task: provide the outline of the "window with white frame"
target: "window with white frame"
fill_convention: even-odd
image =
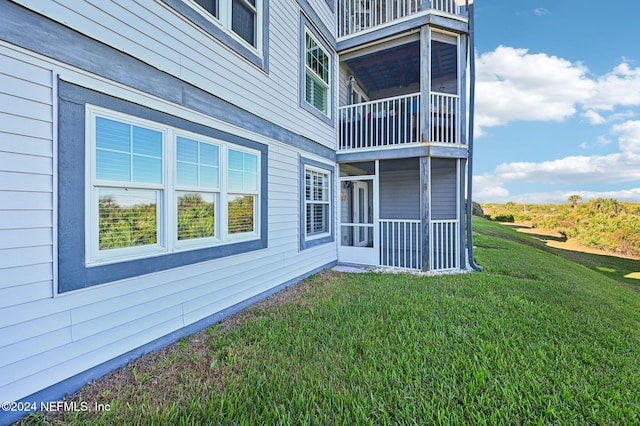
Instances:
[[[248,148],[96,107],[87,107],[90,175],[87,198],[88,227],[87,231],[88,263],[101,263],[124,259],[133,259],[159,253],[169,253],[191,248],[259,238],[258,208],[260,193],[260,152]]]
[[[304,166],[305,220],[305,234],[307,238],[317,236],[328,234],[330,231],[330,173],[325,170],[309,166]]]
[[[185,0],[194,3],[199,6],[198,10],[203,10],[214,18],[217,23],[223,27],[229,30],[253,47],[257,49],[259,44],[259,18],[260,0]]]
[[[313,35],[307,29],[305,33],[305,101],[325,115],[329,115],[330,81],[330,56]]]

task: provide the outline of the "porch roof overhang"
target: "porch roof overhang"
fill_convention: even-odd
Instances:
[[[467,19],[462,17],[454,17],[442,16],[433,13],[417,14],[410,19],[397,21],[380,27],[374,27],[370,30],[360,32],[337,39],[336,49],[339,54],[345,53],[346,51],[373,43],[377,43],[394,36],[417,29],[425,25],[429,25],[433,27],[460,34],[468,33],[469,27]]]
[[[383,160],[418,157],[459,158],[468,158],[468,150],[467,146],[447,146],[431,144],[417,144],[412,146],[392,149],[343,152],[337,151],[336,158],[337,163]]]

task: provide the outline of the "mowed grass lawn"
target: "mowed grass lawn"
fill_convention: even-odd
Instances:
[[[262,303],[199,334],[187,337],[161,352],[147,355],[127,367],[90,385],[74,396],[90,403],[109,404],[109,412],[68,413],[61,417],[32,416],[25,423],[45,422],[115,424],[457,424],[640,424],[640,287],[615,281],[599,272],[553,254],[531,238],[492,222],[479,220],[474,223],[477,262],[485,267],[485,272],[427,277],[404,274],[343,274],[329,271],[319,274],[278,296],[279,302]]]

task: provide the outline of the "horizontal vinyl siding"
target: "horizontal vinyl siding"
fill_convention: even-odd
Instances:
[[[420,219],[420,173],[418,169],[415,170],[397,171],[382,171],[380,174],[380,219],[411,219],[416,220]]]
[[[266,73],[242,58],[168,6],[160,2],[139,2],[128,0],[118,0],[94,2],[78,1],[71,8],[60,1],[16,0],[16,2],[45,15],[86,35],[143,61],[162,71],[166,72],[294,132],[305,136],[331,147],[335,145],[335,130],[297,106],[299,89],[298,76],[300,65],[298,38],[300,9],[295,1],[270,1],[270,27],[269,72]],[[321,9],[329,10],[325,3]],[[323,19],[329,18],[325,11]]]
[[[326,244],[300,252],[298,246],[299,236],[300,156],[323,160],[274,140],[268,144],[268,248],[195,264],[53,296],[54,252],[53,248],[54,222],[53,200],[54,196],[53,138],[51,133],[47,138],[6,133],[11,137],[0,139],[0,277],[0,400],[17,400],[224,310],[336,260],[336,244]],[[0,45],[0,55],[5,63],[20,62],[20,66],[34,69],[20,77],[40,87],[58,71],[59,64],[51,64]],[[73,70],[65,68],[65,73],[72,76]],[[40,116],[28,120],[42,120]],[[103,81],[101,87],[109,86]]]
[[[431,168],[431,220],[438,220],[455,219],[458,217],[457,210],[457,187],[456,160],[442,159],[432,159]]]
[[[33,300],[51,298],[53,291],[53,137],[52,74],[50,69],[22,58],[9,56],[0,50],[0,308],[24,303]],[[0,314],[0,329],[13,319]],[[0,345],[11,344],[10,338],[2,338]],[[21,352],[12,349],[8,351],[13,356]]]

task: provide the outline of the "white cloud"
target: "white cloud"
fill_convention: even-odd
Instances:
[[[541,53],[533,54],[526,49],[499,46],[494,51],[484,53],[476,58],[476,132],[479,137],[486,132],[483,127],[500,126],[516,120],[537,121],[563,121],[579,113],[588,122],[595,125],[631,117],[634,112],[614,113],[616,107],[640,107],[640,67],[633,68],[625,61],[606,74],[599,77],[591,76],[587,67],[580,63],[573,63],[565,59]],[[611,112],[610,116],[604,116],[601,112]]]
[[[603,76],[593,76],[584,65],[546,54],[531,54],[525,49],[500,46],[492,52],[487,52],[477,57],[475,135],[481,137],[489,127],[505,125],[514,121],[551,121],[560,122],[579,115],[588,123],[595,125],[611,124],[610,135],[599,135],[596,141],[601,146],[612,144],[615,139],[619,148],[618,152],[595,156],[575,155],[554,160],[538,162],[512,162],[498,165],[492,173],[474,177],[474,199],[490,201],[510,201],[511,195],[508,188],[514,183],[540,183],[550,185],[570,185],[574,188],[581,184],[585,189],[590,185],[640,181],[640,122],[636,108],[640,106],[640,67],[633,68],[625,61]],[[569,195],[577,193],[585,198],[603,197],[637,201],[640,197],[640,187],[623,191],[598,192],[582,191],[557,191],[525,195],[532,202],[551,202],[564,202]],[[585,148],[590,145],[585,141],[580,147]]]
[[[620,149],[625,153],[640,156],[640,121],[627,121],[627,122],[613,126],[612,131],[615,134],[620,134],[619,141]],[[640,171],[640,162],[637,166]]]
[[[551,15],[551,13],[548,9],[544,8],[537,8],[533,11],[536,16],[540,16]]]
[[[589,98],[584,103],[585,107],[606,111],[611,111],[617,106],[640,106],[640,68],[631,68],[629,64],[623,62],[605,75],[596,79],[594,90]]]
[[[561,58],[544,54],[529,54],[526,49],[517,49],[500,45],[495,51],[482,54],[477,58],[476,89],[476,120],[479,127],[504,125],[513,120],[562,121],[576,114],[578,103],[587,101],[594,87],[594,82],[586,77],[588,69],[580,64],[575,64]]]
[[[621,152],[605,155],[583,156],[568,156],[560,159],[540,162],[518,162],[504,163],[497,166],[492,173],[474,178],[474,184],[478,186],[474,191],[474,199],[496,201],[509,201],[510,194],[507,188],[510,183],[540,183],[550,185],[572,185],[607,184],[640,181],[640,120],[638,121],[629,121],[613,126],[612,133],[618,136],[618,145]],[[584,191],[571,191],[581,195],[585,198],[604,196],[617,199],[639,201],[638,191],[635,189],[626,191],[615,191],[608,193],[600,193]],[[565,192],[559,191],[551,193],[528,194],[526,198],[546,199],[564,197]],[[610,143],[608,139],[601,137],[599,143]]]
[[[597,112],[593,110],[587,110],[581,114],[582,117],[586,119],[589,123],[595,125],[602,124],[606,123],[607,120],[601,115]]]
[[[603,146],[609,145],[614,142],[613,141],[605,136],[602,135],[597,137],[598,144],[599,144]]]
[[[616,191],[569,191],[563,190],[548,192],[540,192],[515,195],[509,194],[508,192],[497,197],[493,196],[485,197],[474,188],[474,201],[481,202],[494,202],[498,203],[515,202],[524,202],[530,204],[561,203],[567,203],[569,196],[576,194],[581,196],[583,202],[597,198],[612,198],[620,201],[637,202],[640,198],[640,187]]]

